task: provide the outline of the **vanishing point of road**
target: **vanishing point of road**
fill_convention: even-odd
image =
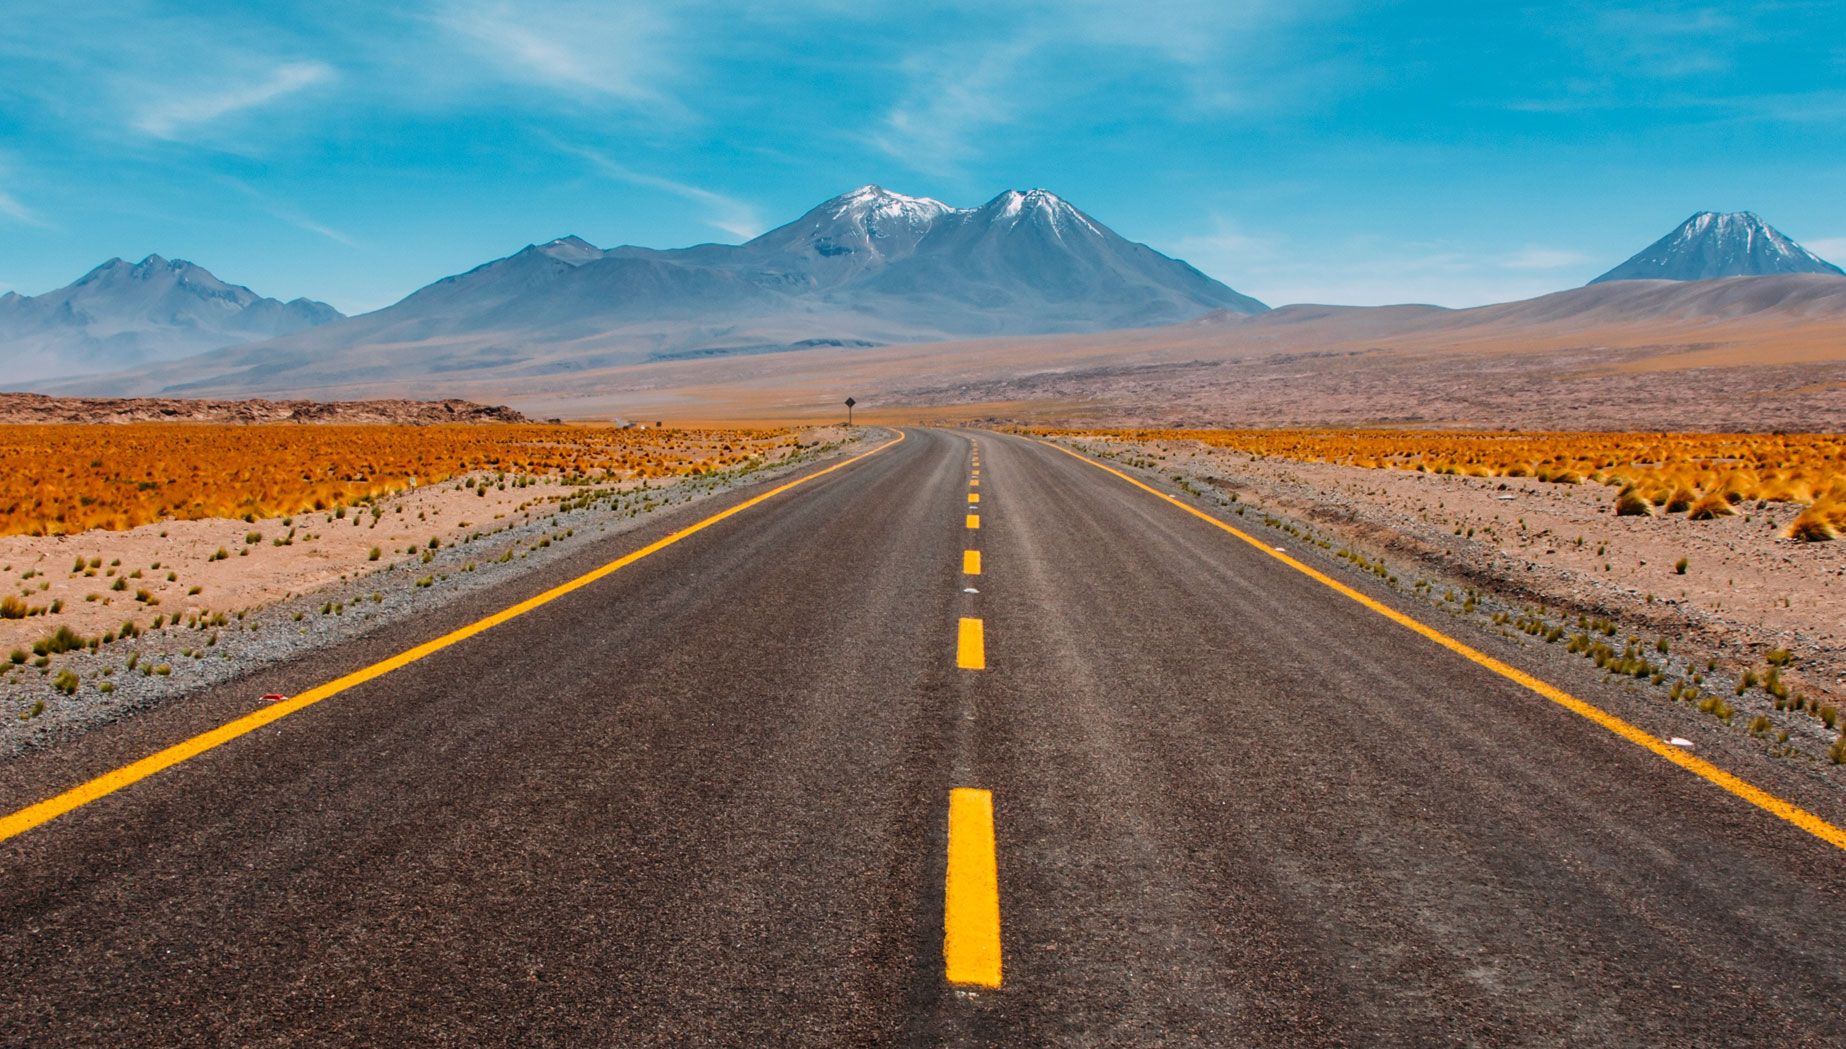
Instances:
[[[1517,650],[1331,566],[1320,571],[1092,461],[1013,435],[910,428],[856,457],[692,507],[430,616],[150,711],[0,767],[0,1043],[8,1046],[1549,1045],[1846,1045],[1846,834],[1766,785],[1668,749],[1556,675],[1512,666]]]

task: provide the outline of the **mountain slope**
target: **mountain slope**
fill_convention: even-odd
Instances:
[[[1720,213],[1707,211],[1695,214],[1672,232],[1617,267],[1592,280],[1591,284],[1628,280],[1658,280],[1693,281],[1727,277],[1811,273],[1844,276],[1845,272],[1811,253],[1751,212]]]
[[[604,251],[577,237],[555,239],[436,282],[382,310],[268,342],[224,350],[185,362],[66,387],[73,392],[115,393],[235,389],[250,393],[444,377],[521,381],[649,360],[778,352],[806,346],[850,347],[974,336],[1097,331],[1175,323],[1214,311],[1259,312],[1267,307],[1152,249],[1126,240],[1048,191],[1007,192],[978,208],[964,209],[867,186],[824,202],[794,221],[740,245],[707,244],[667,251],[625,245]]]
[[[326,304],[301,298],[286,303],[225,282],[194,263],[152,255],[133,265],[118,258],[107,261],[66,287],[37,296],[0,295],[0,364],[11,385],[51,377],[97,372],[183,357],[220,347],[293,333],[340,319],[342,315]]]

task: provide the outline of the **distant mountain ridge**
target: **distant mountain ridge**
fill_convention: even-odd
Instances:
[[[423,287],[390,307],[267,342],[220,351],[185,363],[68,390],[111,392],[227,388],[327,388],[462,373],[528,379],[659,360],[787,351],[819,345],[841,349],[978,336],[1072,333],[1159,326],[1219,311],[1254,314],[1268,307],[1145,245],[1126,240],[1048,190],[1008,191],[973,209],[865,186],[826,201],[789,223],[739,245],[706,244],[669,250],[624,246],[603,250],[574,235],[531,246]]]
[[[33,297],[10,292],[0,296],[0,364],[12,382],[105,371],[180,358],[217,348],[289,334],[340,319],[343,315],[327,304],[302,298],[286,302],[258,295],[247,287],[226,283],[201,266],[151,254],[136,264],[113,257],[64,288]]]
[[[1732,277],[1811,273],[1846,276],[1846,272],[1808,251],[1752,212],[1723,213],[1706,211],[1693,215],[1672,232],[1613,269],[1592,280],[1591,284],[1628,280],[1660,280],[1693,281]]]

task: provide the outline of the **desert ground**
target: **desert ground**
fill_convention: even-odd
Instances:
[[[213,451],[229,446],[357,447],[376,470],[333,494],[286,456],[251,456],[238,467],[267,506],[298,499],[303,509],[243,514],[200,512],[192,490],[168,496],[185,516],[150,512],[137,486],[106,485],[84,490],[57,483],[60,459],[8,472],[0,523],[0,637],[0,751],[26,747],[291,652],[352,632],[294,625],[331,616],[377,627],[511,572],[530,570],[580,536],[629,527],[657,511],[824,456],[858,436],[841,428],[651,431],[565,426],[536,428],[486,421],[455,430],[399,422],[350,426],[351,411],[309,412],[323,425],[145,423],[161,410],[131,404],[104,407],[103,416],[135,420],[132,425],[0,425],[0,457],[50,446],[73,450],[80,461],[115,448],[126,470],[175,475],[212,490]],[[406,450],[432,441],[440,448],[458,445],[483,458],[442,460]],[[391,469],[393,453],[435,469],[444,461],[452,472],[411,476]],[[249,643],[259,624],[297,635],[296,644]],[[213,491],[223,506],[241,506],[245,493]],[[274,412],[243,405],[230,416],[269,418]],[[184,419],[225,414],[217,409],[185,406]],[[22,511],[29,495],[44,508],[37,519]],[[115,526],[82,527],[83,513]],[[535,430],[544,436],[542,452],[531,449]],[[488,459],[522,468],[489,468]]]
[[[566,389],[548,378],[482,371],[376,385],[347,384],[333,376],[276,392],[299,397],[460,396],[509,404],[532,418],[614,418],[768,424],[835,421],[847,395],[859,400],[862,421],[1004,422],[1100,426],[1360,426],[1737,431],[1846,431],[1846,346],[1838,339],[1846,298],[1836,279],[1795,276],[1669,285],[1643,281],[1578,289],[1524,302],[1477,308],[1290,306],[1252,317],[1217,314],[1179,325],[1090,335],[1033,336],[863,347],[826,347],[581,369]]]
[[[1043,430],[1041,435],[1118,465],[1141,469],[1205,497],[1287,546],[1310,542],[1350,551],[1355,570],[1380,574],[1450,612],[1476,618],[1511,636],[1522,634],[1567,647],[1616,675],[1639,673],[1661,700],[1684,700],[1690,723],[1706,731],[1744,732],[1790,760],[1826,764],[1846,757],[1840,745],[1846,686],[1846,541],[1807,542],[1789,536],[1803,503],[1743,501],[1733,514],[1696,521],[1683,512],[1617,515],[1618,488],[1596,482],[1554,483],[1531,477],[1474,477],[1451,473],[1375,468],[1251,453],[1171,436]],[[1640,657],[1623,665],[1627,648]]]

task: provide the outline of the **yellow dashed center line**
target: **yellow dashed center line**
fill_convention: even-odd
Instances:
[[[1846,830],[1652,735],[1638,727],[1548,683],[1496,659],[1361,592],[1334,579],[1205,512],[1121,472],[1060,445],[1047,445],[1108,473],[1199,518],[1385,618],[1643,748],[1747,802],[1839,848],[1846,849]]]
[[[962,617],[959,622],[957,649],[957,666],[962,669],[977,670],[985,669],[984,634],[984,624],[980,618]]]
[[[849,466],[904,441],[902,431],[897,438],[861,454],[787,482],[731,506],[567,582],[430,641],[282,701],[267,706],[0,818],[0,842],[22,833],[312,705],[425,658],[583,588],[623,568],[778,495]]]
[[[943,949],[946,980],[953,984],[998,988],[1002,982],[1002,961],[992,793],[985,789],[955,788],[950,792]]]
[[[966,515],[966,528],[972,530],[980,528],[979,516],[973,513]]]
[[[968,496],[968,504],[973,505],[980,503],[980,494],[972,492]]]
[[[966,574],[973,575],[981,575],[981,552],[977,550],[965,550],[964,554],[962,571]]]

